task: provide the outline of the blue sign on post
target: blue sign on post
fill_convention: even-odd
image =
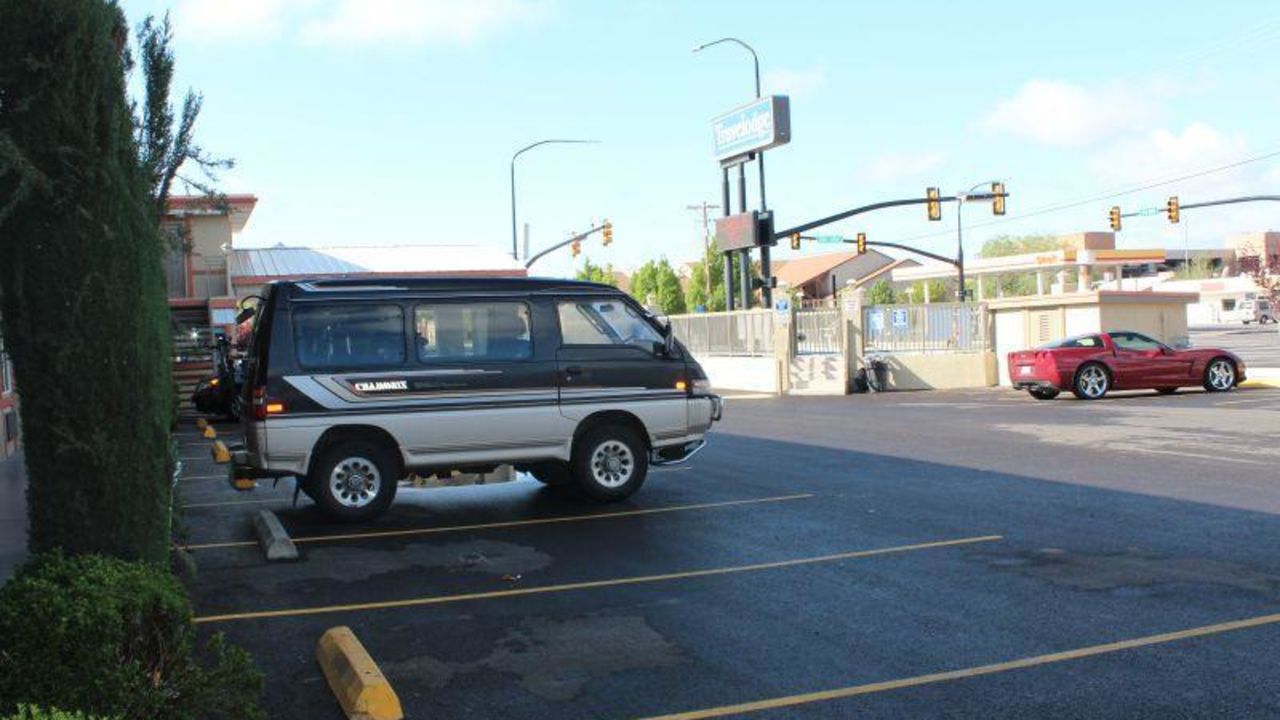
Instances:
[[[789,96],[774,95],[758,99],[749,104],[713,119],[716,159],[723,162],[739,158],[750,153],[762,151],[788,143],[790,139]]]

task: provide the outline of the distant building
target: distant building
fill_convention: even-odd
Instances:
[[[780,288],[798,290],[805,300],[826,300],[834,297],[839,290],[850,283],[855,283],[896,262],[894,258],[874,250],[861,255],[854,252],[838,252],[797,258],[774,264],[773,272]]]

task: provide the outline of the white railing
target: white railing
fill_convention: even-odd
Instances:
[[[771,309],[752,310],[678,315],[668,317],[676,337],[695,355],[767,356],[773,355],[773,342],[774,322]]]
[[[863,309],[863,329],[866,352],[974,352],[990,350],[990,338],[987,332],[987,313],[985,305],[965,303],[935,303],[922,305],[873,305]]]

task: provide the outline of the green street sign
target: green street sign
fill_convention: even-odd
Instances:
[[[1143,216],[1151,216],[1159,214],[1163,211],[1161,208],[1148,207],[1150,208],[1143,208],[1138,211],[1138,215]]]
[[[824,244],[838,244],[844,242],[844,237],[837,235],[819,235],[814,237],[816,242]]]

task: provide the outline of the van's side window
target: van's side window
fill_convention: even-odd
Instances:
[[[523,360],[532,358],[532,349],[529,308],[526,304],[517,302],[491,302],[483,303],[453,304],[445,303],[416,306],[414,318],[418,359],[423,362],[496,361]]]
[[[663,339],[656,329],[631,307],[627,303],[617,300],[584,300],[560,302],[558,308],[563,343],[567,345],[631,345],[651,350],[655,343],[662,343]]]
[[[312,369],[326,369],[400,366],[405,362],[404,316],[401,307],[394,305],[359,305],[301,307],[293,311],[294,343],[298,362],[302,367]]]

